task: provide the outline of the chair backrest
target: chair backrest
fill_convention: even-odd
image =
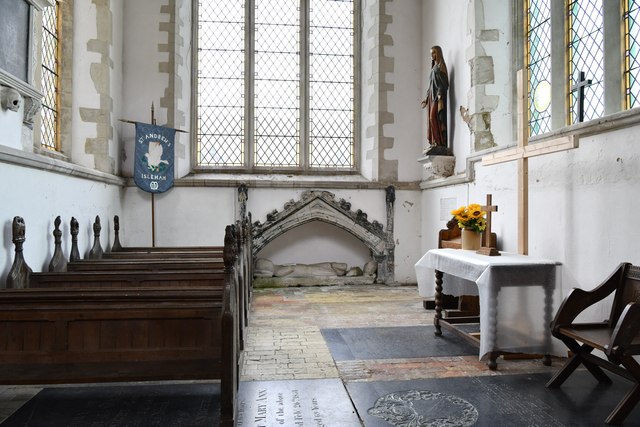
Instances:
[[[628,303],[633,302],[640,302],[640,266],[636,266],[629,264],[627,264],[620,279],[614,299],[611,315],[609,319],[609,326],[612,327],[616,324],[622,312]]]

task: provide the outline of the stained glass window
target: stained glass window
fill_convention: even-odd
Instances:
[[[59,7],[57,1],[52,7],[48,7],[43,10],[42,39],[42,72],[41,87],[43,95],[41,113],[41,146],[48,149],[59,150],[58,137],[58,78],[59,74],[58,65],[58,46],[59,40],[58,36],[59,20]]]
[[[551,130],[551,19],[550,0],[529,0],[527,11],[527,58],[529,81],[528,93],[529,107],[529,132],[531,137]]]
[[[569,81],[570,113],[571,123],[590,120],[600,117],[604,114],[604,57],[602,0],[571,0],[568,4],[569,34]]]
[[[355,113],[355,59],[354,0],[201,0],[199,4],[197,105],[198,129],[197,166],[253,168],[334,168],[351,169],[355,167],[354,119]]]
[[[640,13],[639,1],[634,0],[625,0],[622,2],[624,7],[623,14],[625,44],[624,59],[625,66],[624,71],[624,75],[626,102],[626,108],[633,108],[640,105]]]

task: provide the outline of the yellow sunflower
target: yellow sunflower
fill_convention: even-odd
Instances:
[[[458,208],[451,211],[451,215],[456,216],[460,215],[466,208],[465,206],[462,206]]]

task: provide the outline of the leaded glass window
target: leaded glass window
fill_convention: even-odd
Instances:
[[[551,131],[551,19],[550,0],[529,0],[527,11],[527,43],[529,83],[528,93],[529,105],[529,132],[531,136]]]
[[[199,4],[197,82],[198,113],[197,118],[197,164],[205,165],[244,166],[244,87],[244,18],[245,14],[244,0],[201,0]]]
[[[640,11],[639,2],[635,0],[623,0],[623,5],[624,39],[625,43],[624,60],[625,62],[624,73],[626,108],[633,108],[640,105],[640,34]]]
[[[321,167],[327,165],[339,167],[349,167],[354,164],[353,129],[354,123],[353,108],[354,94],[353,7],[352,2],[342,1],[312,0],[310,19],[310,155],[311,167]]]
[[[297,166],[299,162],[299,148],[298,141],[300,113],[299,103],[300,97],[300,4],[295,0],[255,0],[255,165],[260,166]]]
[[[602,0],[571,0],[568,4],[569,36],[569,78],[570,118],[572,123],[594,119],[600,117],[604,114],[604,57]]]
[[[354,120],[355,116],[355,2],[349,0],[201,0],[198,7],[197,114],[198,131],[196,165],[251,170],[331,169],[336,170],[353,170],[355,166]]]
[[[52,7],[48,7],[43,10],[42,37],[42,72],[41,87],[43,95],[41,113],[41,146],[48,149],[59,150],[58,135],[58,104],[59,94],[58,90],[59,78],[58,61],[59,25],[60,20],[58,3],[56,2]]]

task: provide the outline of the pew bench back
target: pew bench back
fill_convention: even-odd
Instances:
[[[204,270],[213,269],[221,270],[225,267],[222,258],[194,258],[182,259],[178,258],[174,259],[143,259],[129,258],[127,259],[111,259],[74,261],[67,264],[67,271],[118,271],[123,270],[127,271],[136,270],[148,271],[169,270]]]
[[[224,335],[221,328],[224,306],[224,289],[216,287],[191,288],[176,287],[93,289],[89,292],[72,288],[0,290],[0,384],[16,384],[123,381],[204,379],[220,378],[222,373],[221,360],[222,349],[231,338]]]
[[[151,271],[138,270],[122,271],[90,271],[47,273],[31,273],[29,281],[29,288],[90,288],[121,287],[125,292],[127,288],[136,287],[177,287],[182,288],[201,287],[222,288],[224,284],[224,270],[201,270],[173,270]]]

